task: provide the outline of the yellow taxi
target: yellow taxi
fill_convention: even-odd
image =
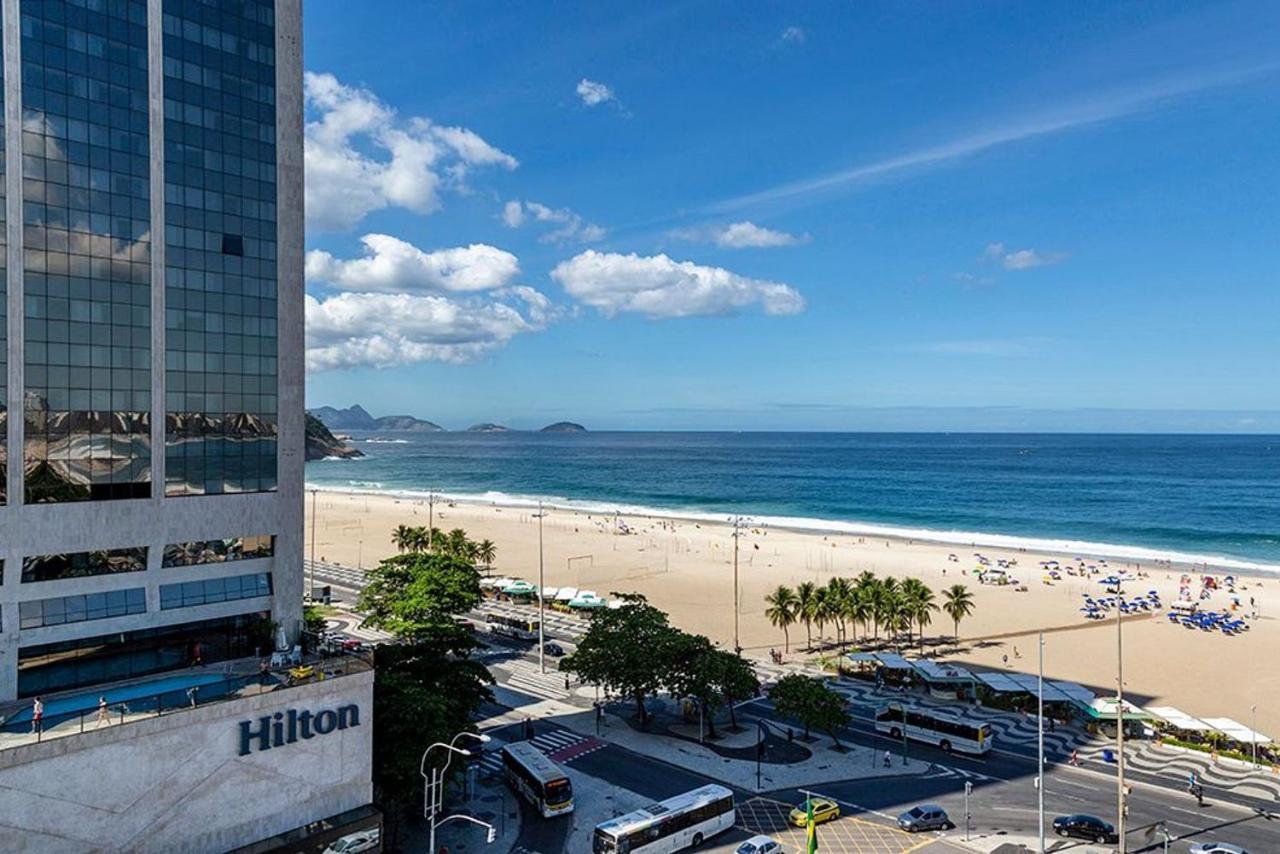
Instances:
[[[811,802],[815,825],[836,819],[840,816],[839,806],[834,801],[824,798],[813,798],[809,801],[803,802],[791,811],[789,817],[792,824],[798,827],[805,827],[807,823],[807,807]]]

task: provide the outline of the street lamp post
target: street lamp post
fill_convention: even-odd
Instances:
[[[1257,752],[1258,740],[1256,728],[1256,720],[1257,704],[1251,704],[1251,736],[1252,758],[1252,765],[1256,768],[1258,764]]]
[[[1118,772],[1117,793],[1117,829],[1119,854],[1126,854],[1125,826],[1126,822],[1124,771],[1125,767],[1124,740],[1123,664],[1122,627],[1122,610],[1120,605],[1123,600],[1121,577],[1117,575],[1116,589],[1117,593],[1116,615],[1117,639],[1117,755]]]
[[[308,588],[308,596],[314,603],[315,590],[316,536],[317,517],[316,514],[316,500],[318,489],[313,488],[311,491],[312,496],[311,531],[310,578]]]
[[[1038,758],[1037,784],[1039,851],[1044,854],[1045,850],[1044,767],[1044,711],[1043,688],[1044,636],[1042,632],[1038,636]]]
[[[757,767],[756,773],[757,781],[757,791],[761,791],[761,770],[762,760],[765,750],[765,741],[767,737],[767,731],[762,720],[757,719],[757,724],[759,732],[759,738],[756,751]]]
[[[734,601],[733,605],[734,627],[734,651],[736,655],[741,650],[739,638],[739,529],[741,517],[736,515],[734,519],[733,538],[734,547],[733,560],[733,593]]]
[[[463,731],[459,733],[448,743],[438,742],[429,746],[424,753],[420,762],[420,773],[424,779],[424,816],[429,820],[429,851],[435,852],[435,831],[437,826],[455,818],[471,818],[460,816],[447,817],[442,821],[436,821],[436,814],[440,811],[442,799],[442,788],[447,770],[454,754],[459,754],[465,757],[471,755],[471,751],[455,746],[457,741],[465,736],[483,743],[490,741],[490,736]],[[438,769],[433,766],[429,777],[427,771],[427,762],[430,752],[436,748],[443,748],[449,753],[444,768]],[[483,824],[492,830],[491,826],[475,819],[475,823]]]
[[[538,509],[538,535],[539,569],[538,595],[539,609],[538,638],[538,657],[540,672],[546,674],[545,657],[545,631],[544,627],[545,601],[544,557],[543,546],[543,518],[544,514],[543,503],[539,500]]]

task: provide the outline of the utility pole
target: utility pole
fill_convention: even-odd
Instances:
[[[1116,609],[1117,641],[1117,745],[1118,785],[1117,792],[1118,818],[1117,822],[1119,854],[1127,854],[1125,835],[1126,813],[1124,774],[1125,765],[1124,742],[1123,664],[1122,625],[1120,604],[1123,600],[1121,589],[1121,577],[1117,574],[1117,605]]]
[[[965,784],[965,840],[967,843],[970,839],[971,814],[969,801],[972,790],[972,781],[966,781]]]
[[[734,601],[733,605],[734,625],[734,651],[736,655],[741,650],[739,639],[739,534],[740,516],[735,516],[733,534],[734,549],[733,558],[733,593]]]
[[[1252,765],[1256,768],[1258,764],[1257,755],[1257,750],[1258,740],[1256,728],[1256,718],[1257,704],[1251,704],[1251,736],[1252,758]]]
[[[1038,807],[1039,851],[1044,854],[1045,849],[1044,768],[1044,711],[1043,690],[1044,636],[1042,631],[1038,637],[1039,666],[1038,671],[1038,766],[1037,783]]]
[[[544,566],[543,537],[543,518],[544,514],[543,503],[540,499],[538,506],[538,536],[539,570],[538,594],[539,608],[538,637],[538,660],[541,673],[546,674],[545,657],[545,589]]]

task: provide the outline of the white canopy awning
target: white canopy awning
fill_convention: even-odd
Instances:
[[[915,668],[926,680],[936,682],[972,682],[974,677],[970,672],[961,667],[928,659],[921,659],[914,662]]]
[[[1206,718],[1202,720],[1217,731],[1242,744],[1270,744],[1271,738],[1231,719],[1227,718]]]
[[[1147,711],[1160,720],[1180,730],[1200,732],[1212,731],[1213,727],[1203,721],[1181,711],[1174,707],[1147,707]]]

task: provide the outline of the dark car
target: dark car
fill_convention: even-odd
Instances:
[[[561,657],[565,655],[565,651],[563,647],[557,643],[548,641],[549,642],[544,643],[544,650],[545,654],[555,657]]]
[[[1060,836],[1066,838],[1076,838],[1090,840],[1100,844],[1118,843],[1118,837],[1113,826],[1097,817],[1089,815],[1078,814],[1055,818],[1053,822],[1053,830]]]
[[[896,819],[901,829],[908,832],[917,832],[933,830],[948,830],[951,826],[951,822],[945,810],[936,804],[921,804],[902,814]]]

